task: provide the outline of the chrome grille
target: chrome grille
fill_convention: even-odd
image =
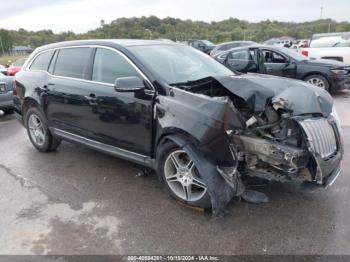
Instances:
[[[328,121],[324,117],[319,119],[309,119],[301,121],[300,123],[306,134],[311,148],[314,152],[318,153],[322,158],[326,158],[330,156],[336,152],[337,148],[336,140],[334,131],[332,127]]]

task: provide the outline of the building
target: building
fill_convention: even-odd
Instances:
[[[34,49],[30,47],[32,46],[13,46],[13,47],[9,52],[10,55],[25,55],[30,54],[33,50]]]

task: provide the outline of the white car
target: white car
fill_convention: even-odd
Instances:
[[[315,40],[311,41],[309,48],[304,48],[300,50],[302,54],[311,58],[320,59],[328,59],[340,61],[345,63],[350,64],[350,40],[347,40],[341,37],[326,37]]]
[[[7,68],[4,66],[0,64],[0,75],[1,73],[0,77],[2,75],[7,75]]]

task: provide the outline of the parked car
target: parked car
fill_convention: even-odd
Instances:
[[[247,46],[257,44],[256,42],[250,41],[231,41],[233,42],[228,42],[222,43],[218,45],[216,45],[214,49],[210,52],[210,56],[212,56],[212,57],[221,52],[237,47],[243,46]]]
[[[215,48],[215,44],[207,40],[204,40],[192,39],[187,41],[187,44],[207,54],[208,54]]]
[[[23,58],[16,60],[7,70],[7,75],[11,76],[15,76],[20,70],[23,65],[24,64],[26,60],[25,58]]]
[[[262,43],[265,45],[269,45],[281,47],[285,47],[288,48],[292,46],[292,42],[291,40],[287,40],[283,39],[274,38],[269,40],[268,40]]]
[[[27,129],[29,138],[34,147],[41,152],[53,151],[59,146],[62,139],[82,144],[109,154],[129,160],[155,170],[170,195],[178,200],[194,206],[211,207],[215,216],[221,214],[233,196],[239,196],[248,201],[264,203],[267,199],[263,194],[254,194],[244,186],[243,180],[249,177],[256,177],[284,182],[294,180],[318,187],[331,185],[340,173],[340,164],[343,153],[339,121],[330,95],[325,91],[303,82],[285,78],[235,73],[205,54],[186,45],[161,41],[141,40],[83,40],[52,44],[36,49],[16,77],[16,95],[14,99],[17,116]]]
[[[303,48],[308,48],[309,46],[309,44],[310,40],[308,39],[298,39],[300,40],[296,40],[291,47],[292,48],[296,49]]]
[[[215,57],[213,57],[229,68],[244,73],[259,73],[280,76],[302,80],[321,88],[331,92],[338,90],[350,88],[350,65],[337,61],[317,59],[310,59],[291,49],[280,47],[275,47],[259,45],[254,46],[243,47],[232,49]]]
[[[7,68],[4,66],[0,64],[0,74],[5,75],[7,75]]]
[[[0,110],[2,110],[5,114],[12,113],[14,108],[13,105],[13,77],[7,76],[4,75],[0,73]]]
[[[350,48],[349,41],[339,36],[333,36],[327,37],[317,39],[311,41],[309,48],[304,48],[300,51],[303,55],[311,58],[320,59],[325,59],[334,60],[350,64]]]

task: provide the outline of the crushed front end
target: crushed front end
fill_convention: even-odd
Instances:
[[[257,110],[246,105],[247,111],[240,109],[241,114],[245,122],[245,129],[239,129],[231,128],[226,130],[230,140],[230,146],[236,150],[236,157],[239,163],[237,170],[243,175],[284,182],[294,180],[310,182],[316,185],[328,186],[332,184],[340,173],[343,150],[340,122],[330,96],[322,90],[301,86],[295,81],[296,87],[283,90],[277,94],[266,98],[265,108]],[[232,103],[232,107],[237,106]]]
[[[241,174],[253,177],[259,177],[264,179],[284,182],[295,180],[313,182],[325,186],[331,185],[340,173],[341,163],[343,152],[341,140],[341,134],[335,119],[330,114],[329,118],[309,116],[286,117],[277,123],[270,126],[266,125],[248,129],[250,131],[240,132],[228,131],[232,142],[231,146],[236,148],[239,162],[239,169]]]
[[[203,161],[198,162],[198,166],[204,166],[204,162],[211,163],[211,168],[203,168],[204,180],[211,192],[213,213],[222,213],[232,196],[238,196],[249,202],[258,203],[266,202],[268,198],[260,193],[249,190],[246,181],[256,178],[272,181],[286,182],[294,180],[302,182],[305,188],[313,189],[331,185],[340,174],[343,151],[340,122],[334,108],[331,96],[325,91],[302,82],[283,78],[248,74],[228,77],[211,77],[177,86],[190,93],[174,91],[175,95],[171,99],[181,96],[181,102],[187,104],[186,98],[190,100],[191,114],[178,114],[173,108],[171,113],[160,119],[161,123],[169,123],[181,115],[181,120],[175,123],[185,123],[189,116],[195,116],[188,121],[189,133],[197,138],[199,142],[196,147],[203,156]]]

